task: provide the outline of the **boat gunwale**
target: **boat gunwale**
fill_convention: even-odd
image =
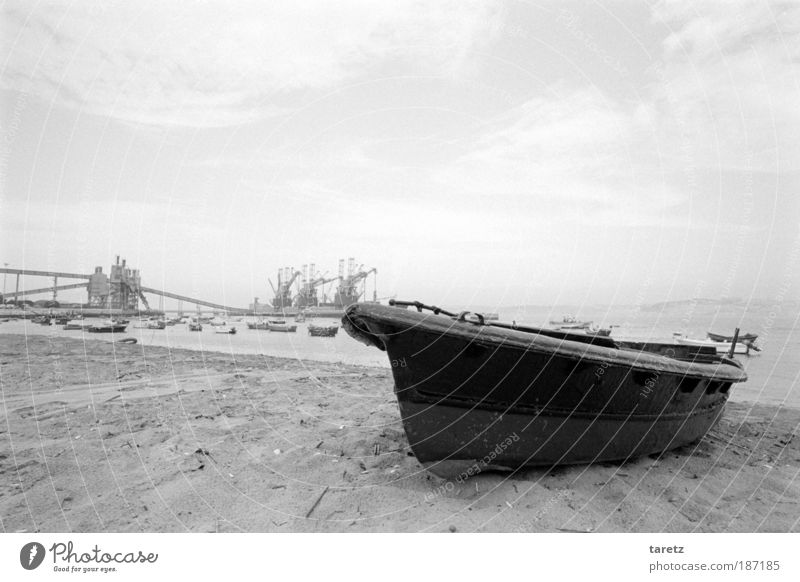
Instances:
[[[377,340],[384,344],[381,335],[388,339],[389,335],[376,333],[358,323],[358,319],[372,319],[375,323],[392,326],[405,325],[411,330],[418,326],[421,331],[460,338],[485,347],[495,346],[561,357],[596,365],[607,364],[618,367],[672,374],[688,378],[723,380],[733,382],[744,382],[748,378],[738,361],[722,357],[718,362],[693,362],[622,346],[608,347],[566,339],[557,339],[536,332],[489,325],[481,325],[470,321],[462,322],[446,316],[421,313],[394,307],[355,304],[348,308],[342,321],[346,331],[351,335],[357,335],[375,345]],[[530,331],[537,328],[525,327]]]

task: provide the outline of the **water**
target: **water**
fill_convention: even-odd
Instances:
[[[648,340],[671,341],[672,332],[680,332],[690,337],[704,339],[708,331],[732,336],[738,326],[742,333],[755,333],[759,335],[758,344],[763,350],[750,356],[737,356],[748,373],[748,381],[732,388],[731,400],[788,405],[800,408],[800,311],[797,304],[767,304],[744,306],[739,304],[721,305],[698,303],[687,301],[661,308],[613,307],[585,307],[575,314],[581,320],[592,320],[597,327],[620,326],[612,328],[612,337],[621,340]],[[534,325],[545,325],[551,320],[560,320],[563,314],[571,312],[549,308],[523,307],[507,311],[506,318]]]
[[[136,328],[139,323],[133,319],[123,334],[100,334],[84,332],[79,330],[63,330],[62,326],[44,326],[21,320],[0,324],[0,334],[6,333],[46,335],[83,339],[113,341],[125,338],[135,338],[143,345],[237,354],[258,354],[293,359],[299,361],[324,361],[369,366],[388,366],[388,361],[384,353],[353,340],[341,328],[335,337],[328,338],[308,336],[307,323],[298,323],[297,332],[290,333],[250,330],[244,322],[229,322],[231,327],[236,327],[237,333],[232,335],[215,333],[219,329],[204,323],[202,332],[190,332],[185,324],[169,326],[163,330],[155,330]],[[332,322],[336,320],[321,320],[321,323]]]
[[[595,306],[581,308],[577,315],[579,319],[593,320],[595,325],[614,326],[612,336],[617,339],[671,341],[672,333],[679,331],[691,337],[704,338],[707,331],[729,334],[738,326],[742,332],[759,333],[759,344],[764,351],[752,356],[740,356],[750,379],[746,383],[736,385],[730,394],[733,400],[800,407],[800,310],[783,305],[739,306],[724,306],[687,303],[663,309],[620,308]],[[293,359],[302,363],[320,361],[372,366],[388,367],[388,360],[385,353],[355,341],[342,330],[333,338],[310,337],[307,332],[307,323],[299,323],[297,333],[281,333],[248,329],[245,321],[231,323],[237,327],[237,335],[215,334],[216,328],[205,324],[202,332],[189,332],[186,325],[181,324],[161,330],[136,329],[137,321],[132,321],[124,335],[90,334],[79,331],[65,331],[59,326],[48,327],[20,320],[0,324],[0,334],[54,334],[58,336],[112,341],[124,337],[133,337],[145,345],[240,354],[260,354]],[[523,307],[499,311],[502,320],[545,326],[549,320],[559,320],[566,311],[556,308]]]

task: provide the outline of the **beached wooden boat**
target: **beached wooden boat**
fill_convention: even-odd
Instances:
[[[113,322],[102,322],[93,324],[88,327],[87,331],[91,333],[124,333],[128,324],[121,323],[117,323],[112,321]]]
[[[317,337],[333,337],[337,335],[339,328],[339,326],[335,324],[327,325],[318,325],[313,323],[308,325],[308,332],[310,336]]]
[[[297,325],[288,323],[284,320],[268,320],[268,327],[271,332],[296,332],[297,328]]]
[[[399,308],[409,303],[394,302],[394,307],[360,304],[350,306],[342,320],[345,331],[359,341],[386,351],[391,364],[401,416],[412,449],[418,460],[439,475],[452,475],[453,470],[475,468],[475,472],[495,468],[619,461],[679,447],[701,439],[719,418],[733,383],[747,380],[740,362],[716,355],[715,350],[670,344],[627,344],[602,337],[484,321],[483,317],[449,313],[413,302],[418,311]]]

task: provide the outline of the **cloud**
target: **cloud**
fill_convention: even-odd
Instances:
[[[800,160],[800,108],[796,107],[800,99],[800,4],[758,1],[753,0],[733,4],[725,2],[660,3],[653,11],[654,19],[665,23],[674,31],[663,40],[663,61],[652,70],[655,83],[653,106],[662,134],[672,141],[691,148],[692,161],[700,166],[775,172],[796,171]]]
[[[328,90],[370,75],[380,75],[391,65],[391,74],[451,74],[468,60],[471,51],[489,38],[499,11],[484,1],[430,3],[416,0],[380,3],[357,0],[330,2],[249,1],[189,3],[175,2],[115,2],[106,0],[70,6],[60,2],[41,2],[31,8],[26,2],[13,2],[4,6],[3,87],[29,90],[50,101],[133,122],[223,127],[290,111],[307,92]]]

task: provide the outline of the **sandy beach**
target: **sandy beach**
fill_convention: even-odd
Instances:
[[[424,471],[410,452],[398,415],[390,369],[292,360],[256,355],[236,355],[48,336],[0,335],[0,444],[0,524],[4,532],[233,532],[403,531],[602,532],[787,532],[800,530],[800,439],[794,437],[800,425],[800,409],[729,401],[722,421],[697,445],[626,463],[478,475],[462,482],[442,480]]]

